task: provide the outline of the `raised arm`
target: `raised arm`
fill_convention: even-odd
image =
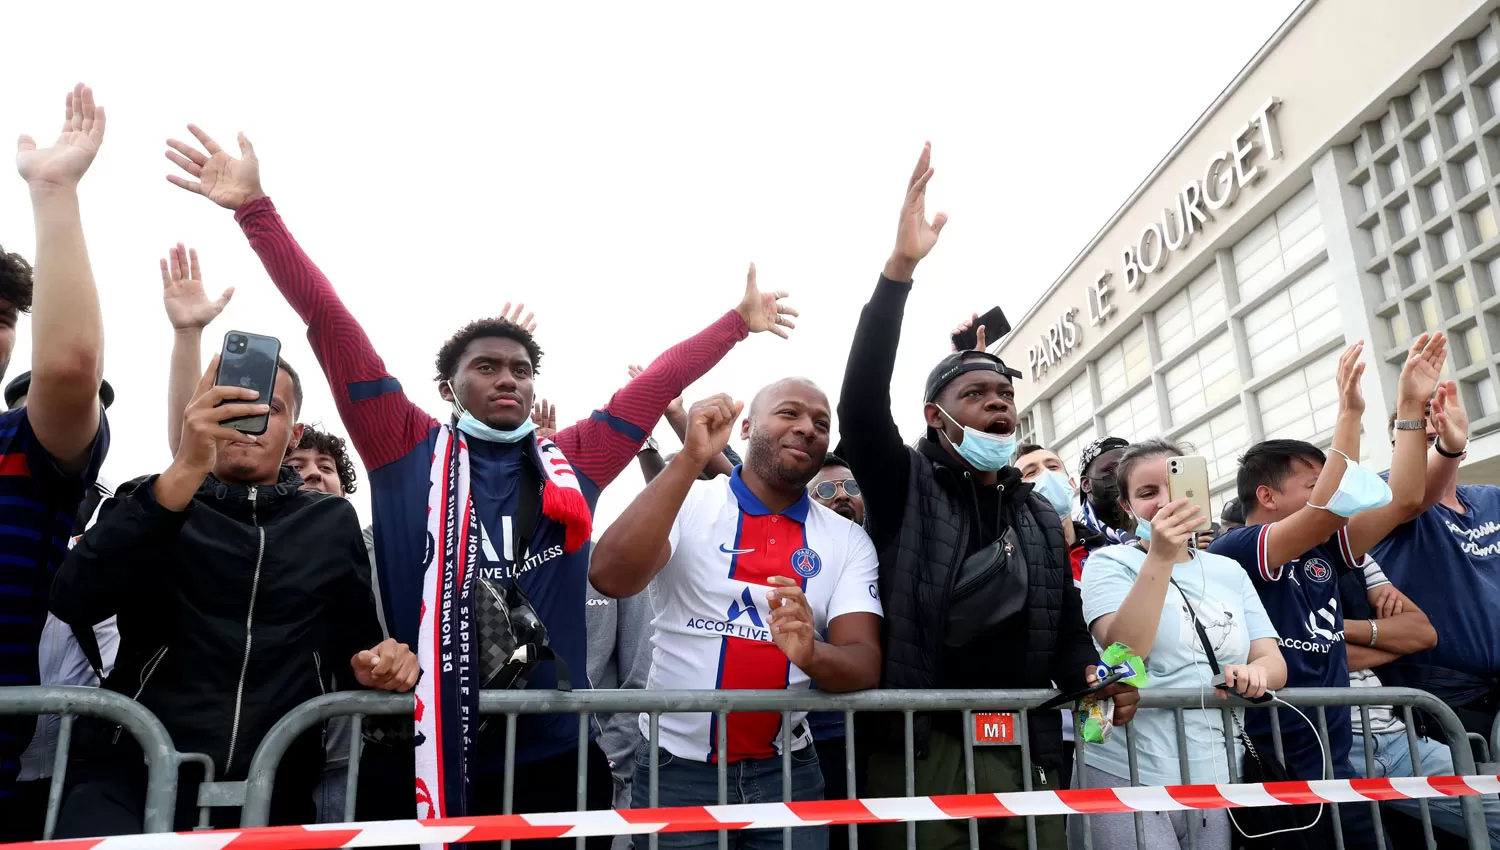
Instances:
[[[1336,378],[1339,397],[1339,409],[1331,447],[1336,450],[1329,453],[1306,505],[1289,517],[1265,527],[1261,569],[1274,571],[1340,532],[1347,523],[1347,519],[1315,505],[1326,505],[1337,489],[1346,468],[1345,458],[1358,458],[1361,419],[1365,406],[1360,384],[1365,365],[1359,360],[1365,343],[1361,340],[1346,348],[1340,359]]]
[[[198,255],[179,242],[167,257],[160,260],[165,311],[174,330],[174,338],[170,364],[167,406],[167,420],[169,449],[175,456],[180,444],[185,411],[193,397],[202,372],[201,347],[203,331],[226,307],[234,292],[234,287],[227,288],[218,299],[210,301],[204,289]]]
[[[95,105],[92,90],[80,83],[66,96],[65,119],[61,135],[51,147],[39,148],[29,135],[18,140],[17,166],[30,191],[36,231],[32,317],[32,375],[27,403],[27,416],[37,439],[64,472],[78,474],[88,465],[90,450],[100,430],[101,406],[98,395],[103,376],[104,338],[99,300],[83,234],[77,186],[98,152],[104,136],[106,123],[104,107]]]
[[[895,246],[872,297],[862,311],[851,348],[839,400],[840,446],[863,490],[871,527],[883,536],[900,522],[904,510],[909,470],[903,441],[892,414],[890,388],[905,306],[917,264],[932,250],[948,217],[940,211],[928,222],[925,211],[925,190],[934,172],[930,165],[931,143],[925,145],[910,179],[901,210]]]
[[[169,174],[168,181],[235,212],[235,217],[277,288],[308,326],[308,337],[332,390],[340,416],[367,468],[375,469],[400,458],[425,439],[436,422],[407,397],[398,381],[389,373],[368,336],[338,296],[334,288],[293,237],[261,187],[258,159],[247,137],[239,134],[240,159],[232,157],[195,125],[187,125],[203,149],[172,139],[166,156],[196,180]]]
[[[1424,500],[1418,515],[1442,501],[1443,497],[1456,486],[1459,466],[1467,448],[1469,436],[1469,418],[1462,404],[1456,383],[1450,380],[1439,384],[1431,402],[1429,415],[1436,430],[1436,441],[1428,452]]]
[[[744,406],[723,393],[694,404],[689,414],[689,434],[683,449],[608,528],[595,545],[591,556],[589,582],[602,594],[616,598],[629,597],[641,592],[670,559],[672,552],[672,532],[683,503],[707,460],[727,445],[732,428]]]
[[[751,333],[768,331],[786,339],[797,311],[781,301],[789,295],[783,291],[761,292],[757,286],[755,265],[750,265],[742,303],[699,333],[669,349],[654,360],[648,368],[617,391],[603,408],[592,412],[591,416],[559,431],[554,440],[576,468],[600,488],[606,487],[629,465],[671,401],[714,366],[738,342]]]
[[[687,414],[684,404],[683,398],[680,394],[669,403],[664,413],[664,418],[681,443],[685,444],[687,429]],[[730,447],[726,446],[724,450],[710,459],[703,470],[711,477],[727,477],[731,475],[734,468],[740,462],[738,457]],[[648,446],[639,453],[638,457],[648,484],[663,469],[665,464],[658,452]],[[633,364],[628,367],[628,373],[632,380],[645,372],[645,368]]]
[[[1360,512],[1348,520],[1348,537],[1351,553],[1357,558],[1361,557],[1399,525],[1415,517],[1421,510],[1425,500],[1427,451],[1425,427],[1396,431],[1389,482],[1392,498],[1385,506]],[[1397,419],[1422,422],[1427,404],[1438,384],[1447,353],[1445,335],[1438,333],[1420,335],[1413,343],[1397,381]]]

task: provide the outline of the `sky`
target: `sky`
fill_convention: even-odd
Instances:
[[[951,216],[934,253],[920,266],[907,308],[892,391],[896,420],[910,439],[921,433],[921,381],[949,348],[948,331],[962,318],[998,305],[1018,320],[1293,9],[1297,2],[1088,1],[1072,3],[428,4],[264,2],[244,4],[9,3],[0,69],[0,140],[28,133],[47,145],[60,125],[62,96],[77,80],[90,84],[109,115],[108,137],[80,189],[86,235],[104,312],[112,446],[103,474],[112,484],[167,468],[165,384],[172,333],[162,308],[158,259],[179,240],[198,250],[210,294],[235,285],[235,299],[204,335],[205,363],[230,328],[277,336],[307,385],[303,419],[345,435],[298,318],[272,285],[228,212],[169,184],[164,141],[196,122],[232,151],[236,131],[246,131],[260,156],[263,184],[295,236],[332,281],[411,398],[438,417],[448,414],[433,381],[435,351],[459,327],[519,299],[536,312],[544,358],[536,387],[567,423],[587,416],[627,380],[626,368],[697,332],[741,301],[747,263],[756,262],[762,289],[785,289],[801,316],[790,340],[755,334],[685,393],[689,402],[722,391],[744,400],[777,376],[807,375],[836,401],[854,328],[890,250],[906,181],[925,139],[934,145],[928,208]],[[0,172],[0,246],[32,256],[35,236],[23,182]],[[603,494],[596,519],[597,535],[644,485],[634,466]],[[32,337],[24,317],[9,375],[28,369]],[[664,422],[655,430],[665,452],[679,445]],[[353,501],[368,522],[368,488],[361,486]]]

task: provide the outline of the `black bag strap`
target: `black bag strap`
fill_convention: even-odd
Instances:
[[[70,625],[71,630],[79,646],[102,685],[105,679],[104,668],[101,652],[94,629],[89,626]]]
[[[1170,583],[1182,597],[1195,626],[1195,630],[1202,645],[1211,669],[1215,676],[1220,675],[1222,671],[1204,627],[1197,616],[1189,598],[1174,578],[1169,578]]]

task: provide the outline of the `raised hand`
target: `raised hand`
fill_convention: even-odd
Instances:
[[[38,149],[32,137],[25,134],[18,139],[16,162],[21,177],[34,189],[74,189],[99,151],[105,133],[106,121],[104,107],[95,104],[92,90],[80,82],[65,98],[65,119],[59,139],[50,147]]]
[[[188,129],[203,147],[203,151],[175,139],[167,139],[166,157],[197,180],[189,180],[177,175],[168,175],[167,179],[175,185],[206,197],[226,209],[237,210],[245,204],[265,196],[260,183],[258,159],[250,142],[243,132],[237,135],[242,158],[235,159],[221,149],[213,139],[195,125],[189,124]]]
[[[978,318],[978,313],[973,313],[970,318],[966,319],[954,328],[950,333],[950,338],[958,335],[968,330]],[[987,342],[985,332],[985,328],[982,324],[976,332],[976,343],[973,350],[980,351],[986,350],[987,346]],[[950,342],[950,347],[952,351],[957,351],[957,347]]]
[[[533,333],[538,324],[534,321],[534,312],[526,312],[523,319],[524,303],[516,303],[513,310],[511,302],[506,302],[502,309],[500,317],[520,327],[528,333]]]
[[[930,165],[931,143],[927,142],[924,147],[908,185],[908,190],[902,206],[895,246],[885,271],[887,279],[904,282],[912,279],[916,265],[930,253],[948,219],[947,214],[939,211],[929,222],[926,217],[925,202],[926,186],[935,172]]]
[[[628,364],[627,369],[629,378],[633,380],[641,375],[645,370],[643,367],[637,364]]]
[[[175,330],[200,330],[208,325],[225,309],[234,292],[234,287],[227,288],[217,300],[208,300],[204,289],[198,256],[195,250],[187,249],[179,242],[167,257],[160,260],[163,288],[163,301],[168,318]]]
[[[256,390],[244,387],[214,385],[220,358],[216,354],[202,377],[184,416],[182,438],[172,465],[201,478],[212,471],[220,443],[239,442],[257,443],[259,438],[222,425],[224,421],[234,418],[263,415],[269,412],[269,404],[253,402],[260,396]]]
[[[531,417],[537,426],[536,436],[543,438],[551,438],[557,430],[555,406],[544,398],[534,403],[533,411]]]
[[[1340,410],[1349,412],[1357,416],[1364,412],[1365,405],[1360,382],[1366,365],[1360,360],[1365,341],[1361,339],[1348,347],[1340,358],[1336,377],[1339,395]]]
[[[726,394],[721,393],[695,403],[688,412],[687,432],[682,453],[702,465],[715,455],[721,453],[729,442],[734,424],[744,407],[744,402],[737,402]]]
[[[790,294],[785,291],[760,292],[756,282],[756,266],[752,263],[749,267],[745,292],[741,303],[736,307],[751,333],[769,331],[783,338],[788,338],[787,330],[796,327],[789,317],[799,316],[797,310],[780,302]]]
[[[773,588],[766,595],[771,611],[768,622],[774,642],[783,652],[792,664],[804,670],[812,661],[815,650],[815,625],[809,604],[800,586],[791,579],[784,576],[773,576],[768,579]]]
[[[1465,451],[1469,437],[1469,417],[1461,401],[1456,383],[1450,380],[1439,384],[1431,402],[1431,418],[1437,433],[1438,443],[1449,453]]]
[[[1398,379],[1398,402],[1403,401],[1425,405],[1437,387],[1447,357],[1446,338],[1442,332],[1422,333],[1412,344]]]

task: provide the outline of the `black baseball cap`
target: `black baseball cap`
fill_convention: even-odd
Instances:
[[[4,398],[7,408],[14,407],[16,401],[24,396],[29,395],[29,387],[31,380],[31,372],[27,371],[20,374],[7,385],[4,390]],[[103,405],[106,409],[111,406],[115,396],[113,389],[107,381],[102,381],[100,386],[99,397]]]
[[[1020,378],[1023,373],[1007,366],[1001,358],[987,352],[976,350],[967,350],[951,353],[936,365],[927,377],[924,394],[924,402],[931,403],[947,384],[963,373],[974,371],[990,371],[999,373],[1011,379]]]

